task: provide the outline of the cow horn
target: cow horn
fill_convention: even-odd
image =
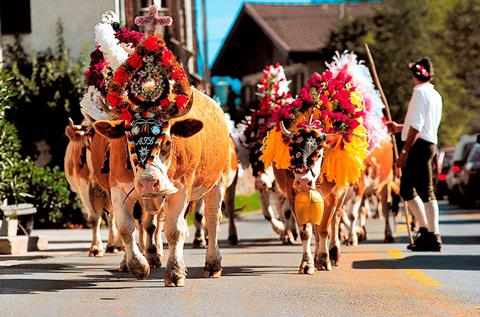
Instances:
[[[293,132],[289,131],[285,126],[283,121],[280,121],[280,125],[282,132],[284,135],[286,137],[290,139],[292,138],[293,134]]]
[[[75,125],[73,119],[72,121],[71,117],[68,118],[69,122],[69,126],[75,131],[80,131],[82,130],[82,126],[80,125]]]

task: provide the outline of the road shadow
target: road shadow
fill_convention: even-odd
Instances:
[[[480,219],[459,219],[457,220],[440,220],[439,223],[442,224],[448,225],[465,224],[476,224],[480,223]]]
[[[50,258],[52,256],[40,255],[27,255],[21,256],[9,255],[7,256],[0,256],[0,262],[5,261],[30,261],[44,259]]]
[[[476,255],[415,255],[400,259],[384,259],[376,260],[354,261],[352,264],[352,268],[357,269],[411,269],[434,270],[451,270],[474,271],[480,270],[480,256]]]
[[[473,245],[480,244],[480,236],[446,236],[442,235],[442,243],[445,245]],[[389,244],[384,242],[384,241],[380,239],[368,239],[359,243],[360,244]],[[401,237],[395,237],[394,243],[405,244],[409,244],[408,237],[403,236]]]

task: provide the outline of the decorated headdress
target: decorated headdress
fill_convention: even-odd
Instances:
[[[330,69],[322,74],[313,73],[290,106],[290,114],[293,119],[290,123],[290,127],[297,130],[302,126],[309,126],[316,125],[319,132],[326,135],[326,143],[330,146],[326,149],[321,171],[329,181],[335,181],[338,186],[343,186],[358,181],[365,157],[367,153],[367,136],[363,121],[364,102],[363,97],[352,82],[352,77],[347,70],[343,69],[334,74]],[[281,145],[282,135],[278,130],[272,129],[265,140],[261,159],[268,165],[275,163],[277,168],[287,168],[291,167],[291,161],[285,159],[285,148],[288,148],[286,144]]]
[[[264,172],[263,162],[258,159],[261,154],[262,141],[266,136],[268,131],[276,125],[282,113],[282,109],[293,100],[289,91],[289,86],[290,82],[286,78],[284,68],[278,63],[274,65],[268,65],[263,71],[263,77],[257,85],[257,90],[256,95],[260,97],[259,107],[251,112],[250,116],[246,119],[246,126],[244,131],[245,137],[245,142],[250,150],[250,162],[255,176]]]
[[[146,33],[131,32],[119,30],[118,19],[113,12],[109,11],[102,16],[102,22],[95,26],[95,39],[99,46],[98,51],[94,56],[98,61],[98,69],[94,67],[93,71],[100,71],[101,76],[91,70],[87,75],[95,75],[92,83],[94,88],[90,87],[83,99],[82,111],[86,116],[96,120],[108,118],[124,120],[127,128],[126,132],[131,155],[134,163],[144,167],[158,152],[161,139],[168,134],[169,124],[168,120],[184,115],[190,110],[192,103],[192,91],[185,71],[177,61],[161,36],[155,33],[156,28],[160,26],[168,26],[172,24],[172,17],[159,16],[156,6],[151,5],[149,15],[135,18],[135,24],[145,27]]]
[[[341,70],[351,75],[351,80],[356,89],[363,97],[365,105],[365,111],[363,111],[363,123],[367,130],[369,143],[368,150],[370,152],[381,144],[381,142],[390,138],[386,127],[384,123],[385,119],[383,112],[385,106],[382,101],[380,94],[375,88],[373,80],[368,67],[363,64],[363,61],[358,61],[357,55],[352,52],[344,51],[341,56],[337,51],[333,58],[333,62],[325,64],[335,77]]]

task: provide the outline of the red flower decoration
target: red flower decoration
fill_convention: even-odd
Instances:
[[[118,93],[112,92],[107,95],[106,99],[110,106],[114,108],[118,108],[123,103],[123,99]]]
[[[154,37],[150,36],[143,42],[143,46],[149,51],[153,51],[159,48],[159,44],[156,38]]]
[[[172,64],[174,56],[172,52],[170,50],[166,49],[163,52],[162,57],[162,61],[166,66],[170,66]]]
[[[161,100],[160,103],[161,108],[164,108],[169,106],[170,104],[170,100],[169,102],[168,98],[165,98]]]
[[[187,96],[183,95],[177,95],[176,98],[176,104],[179,109],[183,109],[185,107],[189,100]]]
[[[114,79],[118,84],[123,85],[127,80],[128,82],[129,77],[127,72],[121,67],[115,72],[114,77]]]
[[[184,79],[186,78],[186,74],[182,67],[177,69],[174,69],[172,72],[172,76],[174,79],[179,81]]]
[[[130,111],[126,108],[122,108],[122,112],[119,118],[121,119],[119,120],[123,120],[125,121],[127,126],[129,126],[133,118],[133,117]]]
[[[137,54],[135,54],[128,58],[128,64],[133,67],[136,68],[140,68],[143,64],[143,60],[141,56]]]

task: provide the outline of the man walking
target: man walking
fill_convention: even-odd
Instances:
[[[414,85],[414,89],[403,125],[392,121],[386,124],[391,133],[401,132],[401,138],[404,143],[397,162],[397,166],[402,169],[401,185],[400,192],[402,197],[407,203],[420,226],[418,237],[409,248],[413,251],[440,251],[442,245],[439,228],[439,207],[433,190],[432,171],[432,161],[438,141],[437,132],[441,120],[442,106],[442,98],[431,83],[434,73],[433,65],[428,58],[423,58],[414,63],[410,63],[409,68],[413,74],[412,78]]]

